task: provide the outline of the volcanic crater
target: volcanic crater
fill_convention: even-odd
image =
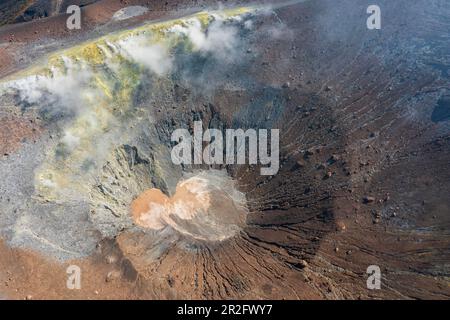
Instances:
[[[97,19],[98,28],[79,31],[63,40],[55,30],[50,44],[41,39],[25,42],[8,41],[1,49],[9,53],[7,62],[0,58],[0,136],[2,156],[0,160],[0,280],[0,295],[13,298],[204,299],[292,299],[449,298],[450,149],[448,91],[450,4],[446,1],[379,1],[385,14],[381,31],[366,29],[366,4],[356,1],[317,0],[271,4],[238,2],[224,8],[194,6],[187,11],[187,1],[175,1],[189,13],[174,17],[166,11],[151,10],[122,21]],[[207,129],[280,129],[280,167],[275,175],[261,175],[261,165],[174,165],[171,156],[173,131],[182,128],[192,133],[197,120]],[[0,30],[0,40],[15,32],[18,39],[37,25],[57,29],[61,15]],[[66,267],[76,264],[84,272],[81,290],[66,289]],[[366,269],[371,265],[381,266],[383,290],[368,290]],[[108,1],[100,1],[82,8],[92,18]],[[131,5],[145,5],[143,1],[129,1]],[[21,56],[34,57],[27,63]]]

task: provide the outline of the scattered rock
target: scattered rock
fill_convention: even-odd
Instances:
[[[304,154],[305,154],[306,157],[312,156],[314,153],[311,149],[307,149],[309,150],[306,150]]]
[[[108,255],[106,258],[106,262],[109,264],[113,264],[117,262],[117,257],[113,255]]]
[[[363,202],[367,204],[368,203],[373,203],[375,201],[375,197],[371,196],[364,196],[363,198]]]
[[[305,165],[304,161],[300,160],[299,159],[296,163],[296,167],[299,168],[304,168],[305,166]]]
[[[340,157],[337,155],[333,154],[330,158],[329,161],[330,163],[334,163],[340,160]]]
[[[167,281],[170,287],[173,287],[175,283],[175,279],[173,277],[169,276],[167,277]]]
[[[326,164],[323,163],[319,163],[321,164],[317,165],[317,169],[319,170],[324,169],[326,168]]]
[[[302,268],[306,268],[308,265],[307,261],[303,260],[300,260],[300,262],[298,264],[299,267]]]
[[[342,221],[338,221],[340,222],[337,222],[336,227],[337,225],[337,229],[338,231],[342,231],[346,230],[346,226]]]

